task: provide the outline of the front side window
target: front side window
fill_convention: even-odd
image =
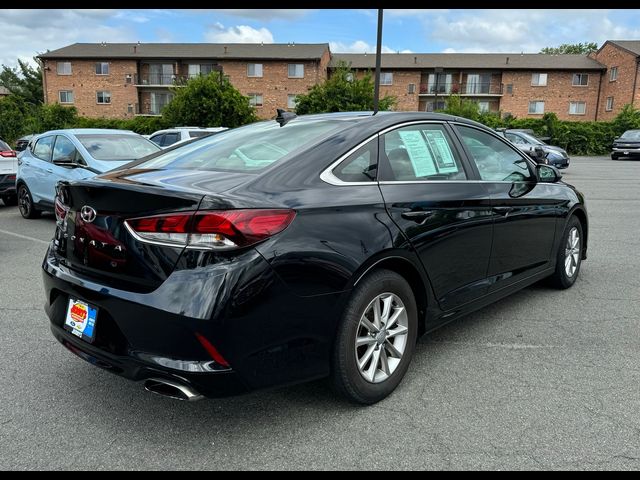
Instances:
[[[259,107],[263,106],[263,95],[261,94],[255,93],[251,93],[248,95],[249,99],[249,104],[255,107]]]
[[[76,162],[76,157],[77,151],[75,146],[66,136],[58,135],[56,139],[55,144],[53,151],[52,161]]]
[[[506,138],[514,144],[519,145],[523,145],[527,143],[523,138],[516,134],[510,133],[505,133]]]
[[[74,102],[73,91],[67,90],[63,91],[59,91],[59,102],[62,104],[73,104]]]
[[[546,86],[547,84],[547,73],[534,73],[532,74],[532,78],[531,85],[534,86]]]
[[[60,75],[71,75],[72,71],[71,62],[57,62],[57,74]]]
[[[49,136],[42,138],[37,141],[33,150],[33,155],[38,158],[42,160],[49,161],[51,160],[51,155],[54,138],[54,136]]]
[[[96,94],[97,103],[100,104],[110,104],[111,102],[111,96],[110,92],[106,91],[97,91]]]
[[[376,180],[378,164],[378,139],[376,137],[350,155],[332,170],[332,174],[343,182],[372,182]]]
[[[288,67],[288,77],[291,78],[303,78],[304,76],[304,64],[289,64]]]
[[[569,114],[574,115],[584,115],[586,111],[586,102],[570,102],[569,107]]]
[[[468,150],[470,159],[474,162],[479,172],[481,179],[486,181],[503,182],[501,181],[515,182],[530,181],[534,179],[528,163],[523,156],[507,144],[496,137],[478,129],[458,125],[456,127],[464,144]]]
[[[163,141],[162,146],[168,146],[172,145],[180,140],[180,134],[177,132],[172,132],[166,134]]]
[[[610,96],[612,97],[607,97],[606,102],[606,106],[605,110],[607,111],[611,111],[613,110],[614,102],[614,97]]]
[[[157,145],[161,146],[165,135],[166,134],[162,133],[160,134],[156,134],[149,138],[149,140]]]
[[[588,84],[589,74],[580,73],[578,74],[574,74],[573,77],[572,85],[575,86],[587,86]]]
[[[249,63],[247,66],[247,76],[250,77],[263,77],[263,64]]]
[[[612,67],[610,71],[610,81],[615,81],[617,80],[618,68],[619,67]]]
[[[437,124],[419,124],[399,128],[383,135],[384,151],[390,167],[390,172],[384,174],[381,180],[400,181],[453,180],[463,180],[467,177],[461,162],[443,125]]]
[[[96,64],[96,75],[108,75],[109,73],[109,63],[105,62],[99,62],[97,63]]]
[[[391,72],[381,72],[380,75],[380,85],[392,85],[393,83],[393,73]]]
[[[543,101],[531,101],[530,103],[529,101],[529,106],[528,113],[531,114],[544,114],[544,110],[545,102]]]

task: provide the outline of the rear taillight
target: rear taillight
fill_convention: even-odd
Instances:
[[[189,212],[130,219],[125,221],[125,226],[136,239],[143,242],[171,246],[180,246],[192,249],[215,250],[225,250],[250,246],[266,239],[284,230],[291,222],[296,214],[293,210],[277,209],[240,209],[242,210]]]
[[[54,204],[54,210],[56,218],[59,222],[62,222],[65,218],[69,208],[64,205],[63,204],[60,200],[58,196],[56,196]]]
[[[16,152],[12,150],[8,150],[6,151],[0,151],[0,156],[5,157],[16,157]]]

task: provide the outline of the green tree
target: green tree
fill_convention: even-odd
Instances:
[[[14,141],[24,134],[31,116],[33,107],[25,102],[22,98],[10,94],[7,98],[0,100],[0,138],[13,146]]]
[[[35,59],[38,68],[35,68],[28,63],[18,59],[18,67],[11,68],[3,64],[0,72],[0,85],[5,87],[14,95],[19,96],[28,103],[35,105],[40,105],[44,102],[41,68],[36,57]]]
[[[174,98],[162,111],[163,117],[169,125],[188,125],[204,127],[212,127],[223,126],[231,128],[253,122],[257,119],[253,107],[249,105],[248,98],[244,96],[225,78],[218,72],[211,72],[210,74],[198,76],[188,81],[185,86],[174,88]]]
[[[451,94],[447,101],[445,109],[438,111],[440,112],[473,120],[478,121],[480,113],[478,103],[469,99],[461,97],[459,94]]]
[[[42,133],[50,130],[70,128],[76,127],[78,123],[77,109],[74,107],[63,106],[58,103],[42,105],[35,108],[25,124],[27,131],[32,132],[37,132]]]
[[[588,54],[597,51],[598,47],[597,43],[593,42],[585,42],[587,43],[562,44],[557,47],[546,47],[541,49],[540,53],[545,54]]]
[[[331,77],[321,84],[317,84],[310,88],[307,94],[298,95],[296,101],[296,113],[303,114],[348,111],[368,111],[373,109],[374,91],[374,85],[371,73],[367,72],[358,80],[345,62],[341,62],[336,68]],[[396,98],[392,96],[386,96],[379,100],[379,110],[389,110],[396,104]]]

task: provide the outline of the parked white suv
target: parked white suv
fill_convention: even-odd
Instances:
[[[181,142],[208,135],[218,133],[227,129],[227,127],[214,127],[210,128],[194,127],[176,127],[174,128],[157,131],[147,137],[153,142],[162,148],[166,148]]]

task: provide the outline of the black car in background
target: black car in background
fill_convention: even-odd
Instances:
[[[640,156],[640,130],[627,130],[619,137],[614,140],[612,147],[611,157],[614,161],[621,157],[636,157]]]
[[[408,369],[418,336],[547,277],[558,289],[573,286],[587,252],[588,222],[582,194],[563,182],[555,168],[537,164],[496,133],[475,122],[442,114],[399,113],[341,113],[296,117],[293,113],[232,130],[147,158],[92,179],[60,184],[56,201],[57,230],[43,263],[46,309],[54,336],[68,349],[93,364],[130,379],[144,381],[148,390],[180,399],[221,396],[330,376],[337,390],[354,401],[367,404],[381,400],[395,389]]]

